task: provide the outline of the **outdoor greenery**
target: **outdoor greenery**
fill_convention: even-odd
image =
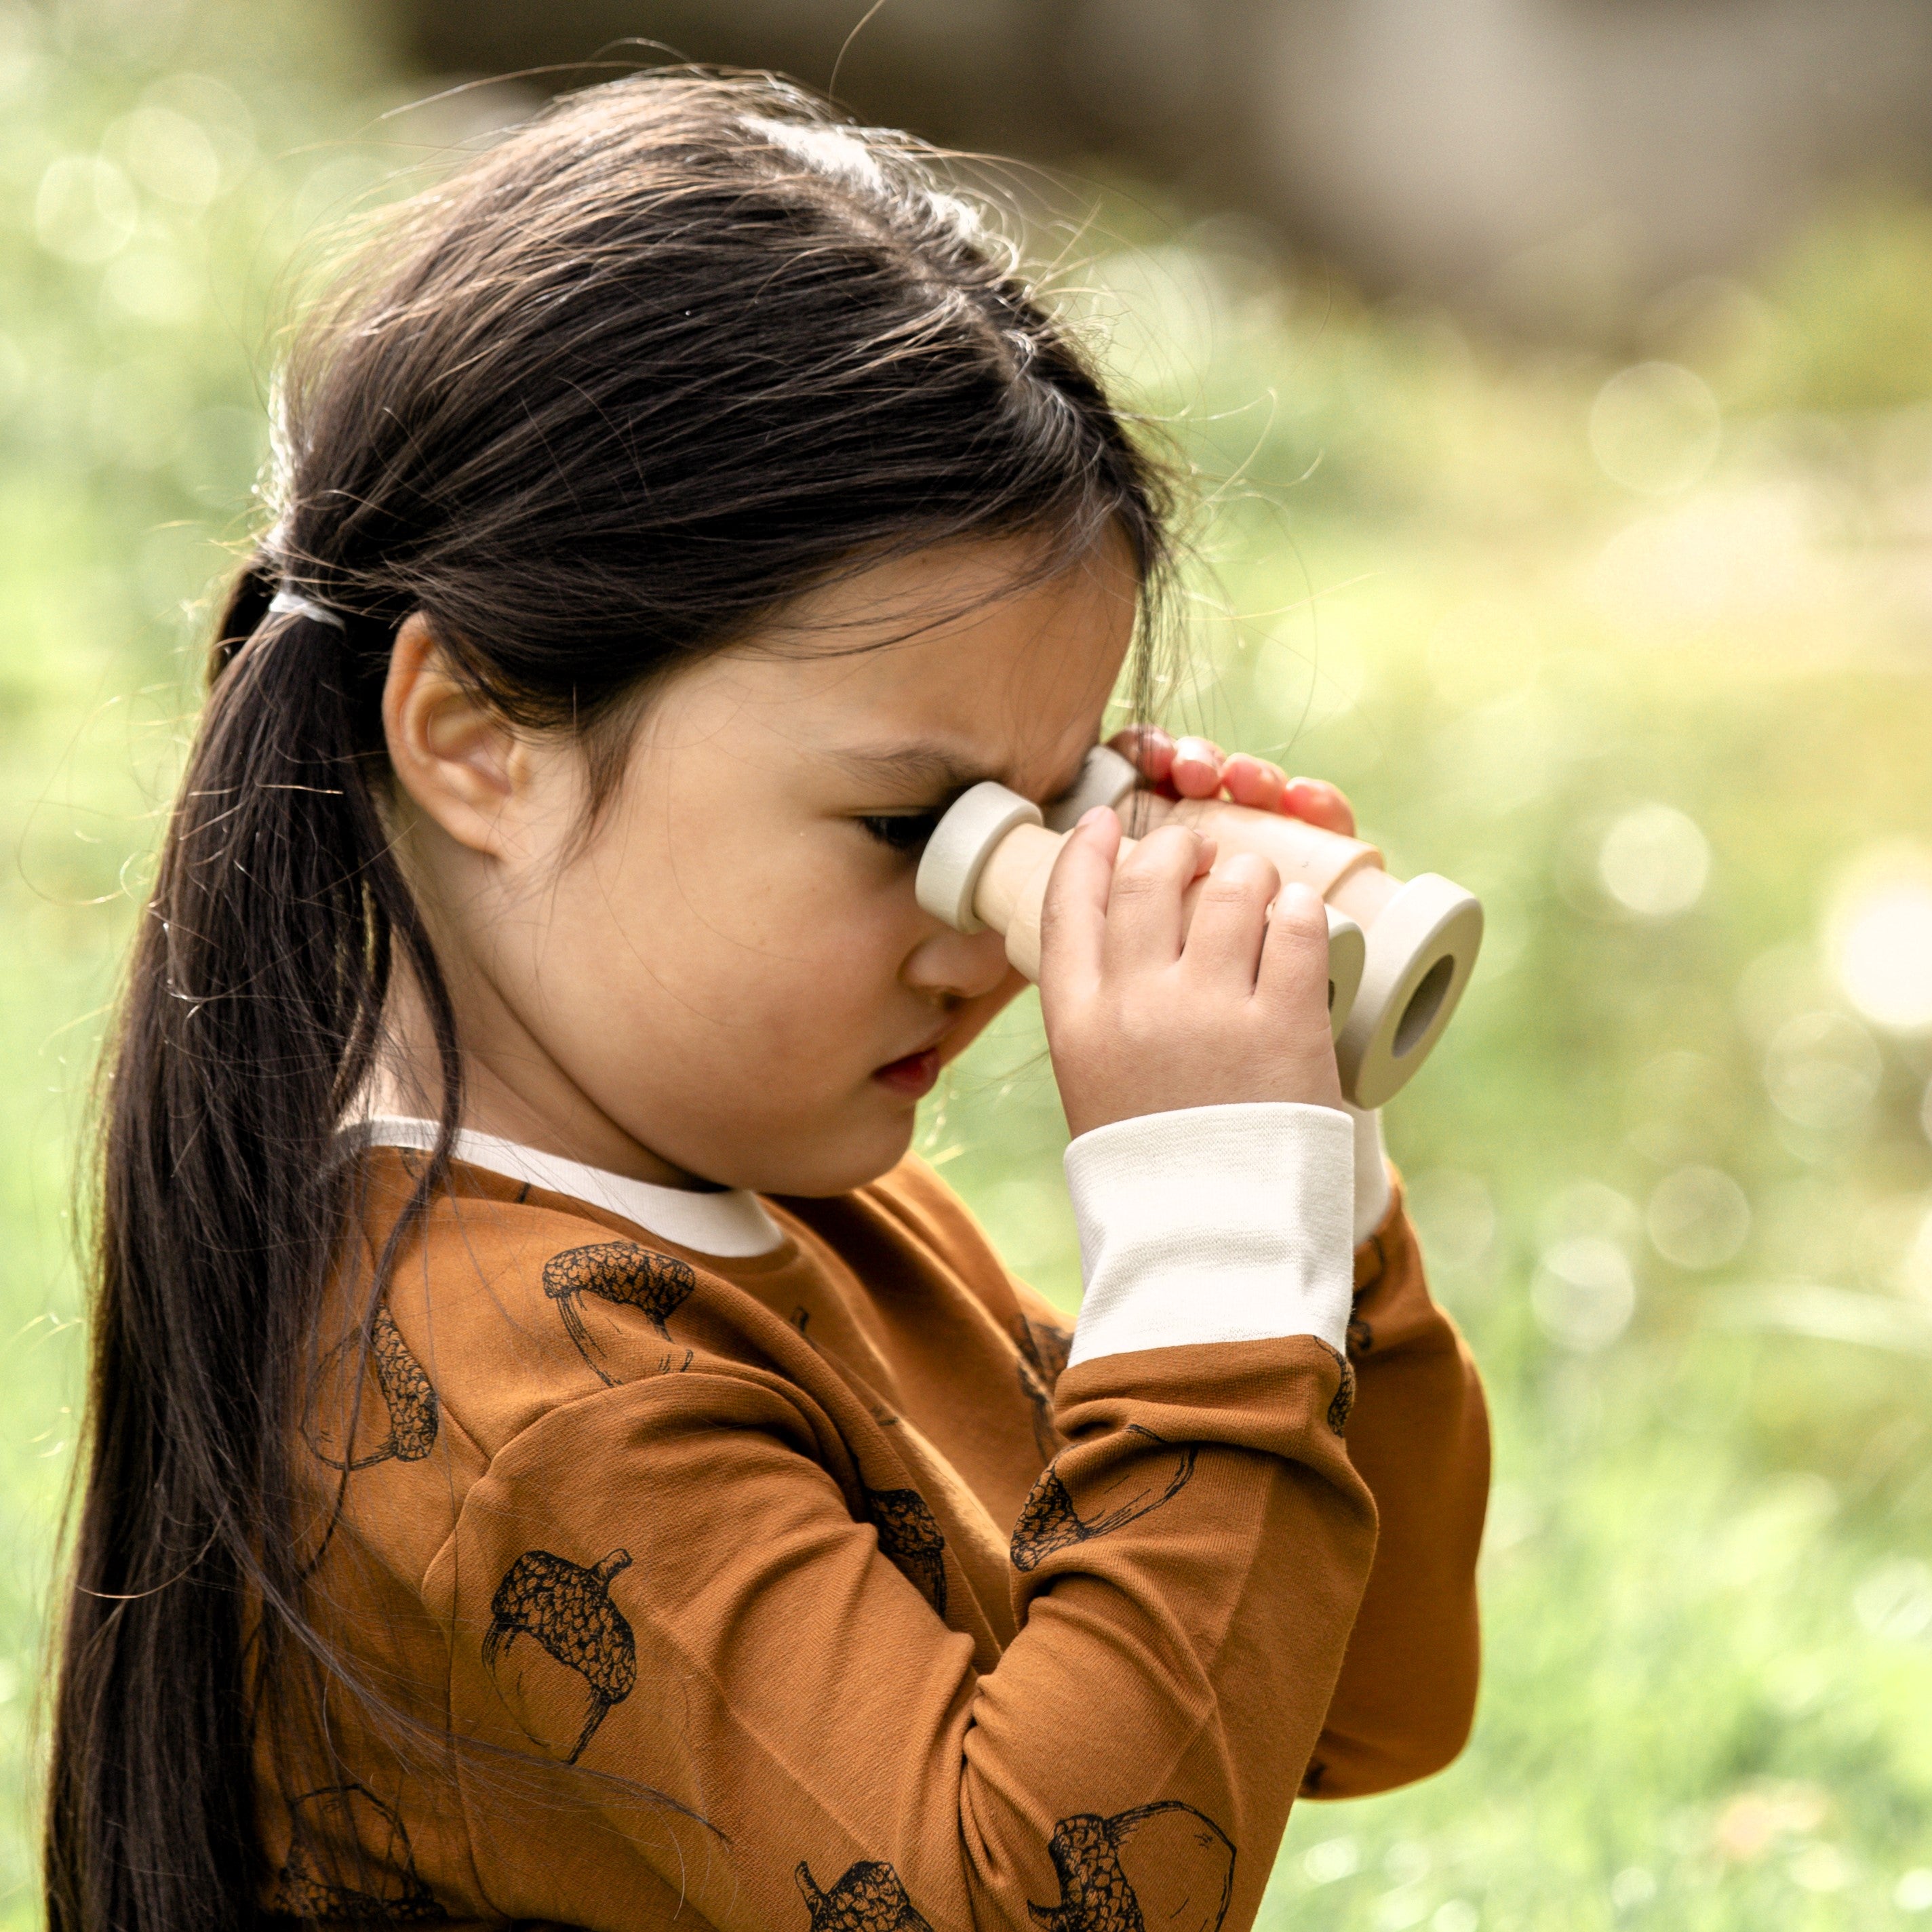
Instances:
[[[1200,470],[1208,508],[1166,717],[1341,782],[1396,871],[1440,870],[1480,891],[1492,922],[1479,976],[1441,1051],[1387,1120],[1439,1292],[1471,1336],[1491,1390],[1498,1467],[1484,1566],[1487,1666],[1475,1738],[1454,1768],[1412,1792],[1297,1810],[1264,1917],[1280,1928],[1806,1928],[1932,1924],[1932,212],[1870,196],[1826,212],[1756,276],[1678,289],[1641,316],[1620,355],[1489,343],[1424,308],[1367,308],[1232,221],[1185,227],[1138,194],[1114,200],[1078,242],[1079,306],[1132,393]],[[367,17],[325,1],[74,0],[52,9],[0,4],[0,1928],[35,1924],[32,1821],[44,1615],[82,1357],[71,1180],[104,1015],[195,697],[196,603],[250,528],[272,344],[292,254],[388,172],[433,161],[502,106],[464,97],[379,122],[411,96]],[[929,1107],[921,1140],[1022,1271],[1071,1307],[1078,1266],[1057,1158],[1064,1133],[1029,1000],[957,1068]]]

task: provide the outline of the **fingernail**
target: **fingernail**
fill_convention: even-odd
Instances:
[[[1088,808],[1076,822],[1076,830],[1081,830],[1098,823],[1102,817],[1112,814],[1112,808],[1102,805],[1097,805]]]

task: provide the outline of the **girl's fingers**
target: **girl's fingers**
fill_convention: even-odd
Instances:
[[[1227,758],[1222,772],[1222,779],[1231,801],[1238,805],[1268,812],[1280,812],[1289,782],[1279,766],[1244,753],[1237,753]]]
[[[1219,747],[1204,738],[1186,736],[1175,741],[1169,778],[1176,790],[1184,798],[1206,799],[1216,796],[1222,787],[1224,756]]]
[[[1115,857],[1122,836],[1119,820],[1112,809],[1098,806],[1084,814],[1055,859],[1045,893],[1041,914],[1041,983],[1043,997],[1051,999],[1063,988],[1090,986],[1101,972]]]
[[[1156,970],[1171,966],[1180,953],[1184,921],[1182,898],[1189,885],[1212,861],[1212,847],[1187,828],[1171,825],[1154,830],[1114,868],[1106,926],[1103,970],[1108,974]]]
[[[1306,885],[1294,884],[1282,888],[1274,903],[1262,948],[1256,980],[1257,991],[1292,1008],[1306,1007],[1309,1014],[1326,1013],[1328,980],[1328,920],[1319,896]]]
[[[1183,963],[1191,975],[1226,983],[1230,988],[1245,994],[1254,989],[1268,921],[1268,908],[1280,889],[1280,877],[1273,863],[1256,854],[1233,854],[1199,884],[1184,944]]]
[[[1298,777],[1288,782],[1278,808],[1282,812],[1343,836],[1354,837],[1357,828],[1354,814],[1348,799],[1337,788],[1324,781]]]
[[[1257,810],[1282,812],[1346,837],[1355,836],[1354,813],[1345,795],[1327,782],[1307,778],[1289,778],[1278,764],[1240,752],[1226,757],[1211,740],[1192,736],[1175,740],[1156,725],[1137,724],[1114,734],[1109,744],[1136,765],[1147,784],[1169,796],[1202,800],[1217,796],[1223,789],[1233,802]]]
[[[1145,783],[1157,788],[1167,784],[1173,760],[1174,746],[1172,736],[1157,725],[1137,724],[1119,731],[1108,742],[1109,746],[1133,764]]]

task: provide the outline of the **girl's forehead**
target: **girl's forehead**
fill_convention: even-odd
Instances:
[[[902,766],[1048,761],[1092,734],[1132,643],[1138,587],[1125,550],[1098,549],[1059,569],[1043,573],[1036,549],[983,544],[966,554],[930,553],[896,560],[828,590],[746,644],[695,668],[667,708],[691,724],[732,716],[737,728],[845,760],[896,760]]]

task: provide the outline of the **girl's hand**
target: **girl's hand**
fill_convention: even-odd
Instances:
[[[1168,797],[1206,799],[1225,793],[1234,804],[1298,818],[1324,830],[1352,838],[1357,828],[1348,800],[1336,787],[1317,779],[1288,777],[1278,765],[1240,752],[1229,756],[1205,738],[1186,736],[1177,740],[1157,726],[1136,725],[1115,734],[1110,746],[1134,764],[1148,784]]]
[[[1304,886],[1281,890],[1274,866],[1256,855],[1234,854],[1210,875],[1213,844],[1179,825],[1156,829],[1116,866],[1122,831],[1114,812],[1099,807],[1084,817],[1055,861],[1042,908],[1040,991],[1052,1057],[1070,1126],[1075,1135],[1134,1116],[1234,1102],[1297,1102],[1340,1108],[1341,1096],[1327,1012],[1328,929],[1319,897]],[[1190,922],[1182,901],[1199,880]]]

